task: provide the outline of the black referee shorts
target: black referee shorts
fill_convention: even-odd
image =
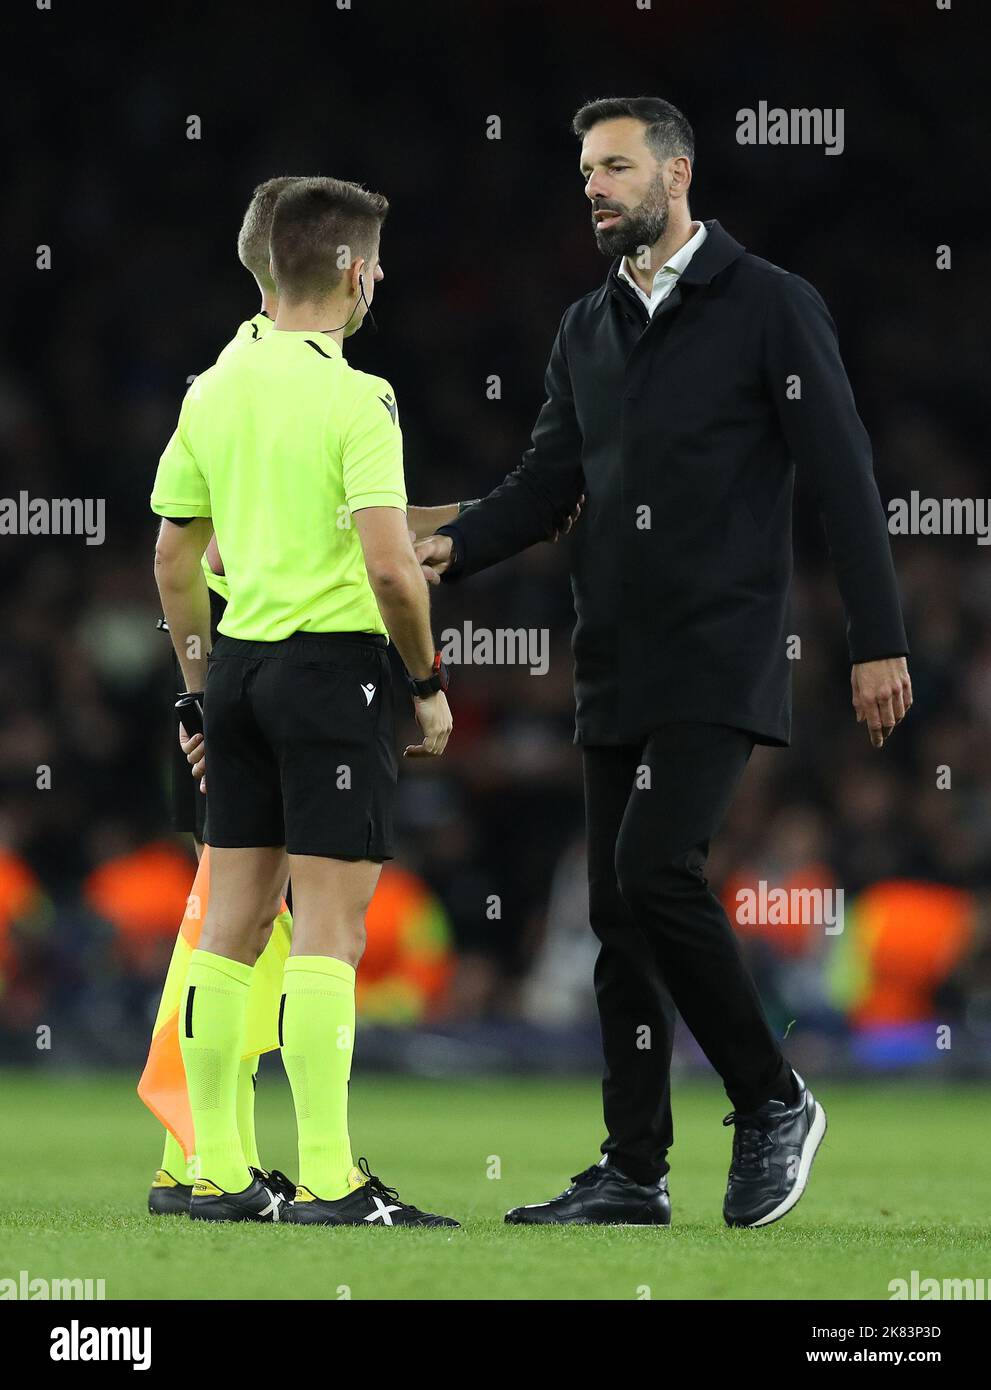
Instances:
[[[394,693],[386,638],[368,633],[298,633],[280,642],[243,641],[220,635],[209,658],[205,700],[205,732],[209,802],[205,840],[214,847],[238,848],[285,845],[289,853],[353,860],[383,861],[393,857],[393,811],[397,776]]]
[[[173,731],[172,742],[171,775],[172,824],[175,831],[193,833],[199,842],[203,841],[206,811],[206,796],[200,792],[198,781],[193,778],[190,766],[178,743],[179,718],[172,710]],[[217,626],[226,608],[226,601],[212,588],[209,592],[210,598],[212,644],[218,640]],[[172,657],[176,693],[171,697],[173,706],[177,695],[185,689],[184,678],[173,648]]]

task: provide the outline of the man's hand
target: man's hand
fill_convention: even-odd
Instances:
[[[407,747],[404,751],[404,756],[415,757],[438,756],[443,753],[453,727],[453,720],[444,692],[440,691],[425,698],[414,698],[415,716],[425,736],[421,744]]]
[[[854,664],[851,673],[852,699],[858,722],[866,722],[873,747],[879,750],[912,706],[912,689],[905,656]]]
[[[574,510],[565,521],[559,530],[554,533],[552,541],[556,543],[561,535],[567,535],[579,518],[585,501],[585,496],[583,493],[578,500]]]
[[[205,751],[203,735],[199,733],[189,736],[184,727],[180,723],[179,730],[179,738],[180,746],[191,767],[191,776],[199,779],[201,792],[206,793],[205,760]]]
[[[453,544],[451,537],[433,534],[413,544],[425,578],[429,584],[436,585],[440,583],[441,577],[450,566]],[[551,538],[555,543],[563,535],[567,535],[579,518],[585,501],[585,497],[583,493],[578,500],[573,511],[565,520]],[[441,509],[417,509],[422,513],[442,510]],[[415,536],[411,530],[411,540]],[[411,516],[414,509],[410,508]]]
[[[433,535],[417,543],[414,547],[415,552],[425,578],[429,584],[439,584],[441,576],[449,567],[453,550],[453,541],[449,535]]]

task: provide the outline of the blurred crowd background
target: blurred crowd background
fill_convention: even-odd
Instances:
[[[697,128],[694,216],[717,219],[751,250],[809,278],[829,303],[875,454],[881,496],[987,497],[986,337],[989,261],[978,160],[984,51],[965,34],[965,14],[896,4],[691,4],[490,3],[395,6],[357,0],[351,9],[295,3],[264,19],[241,6],[177,4],[113,21],[113,7],[25,8],[7,42],[21,57],[4,85],[4,139],[18,162],[0,206],[9,277],[0,387],[3,496],[106,498],[106,543],[0,535],[0,1061],[38,1061],[46,1027],[58,1062],[140,1062],[193,871],[190,847],[169,831],[170,664],[152,577],[151,481],[186,385],[258,307],[253,284],[235,260],[235,233],[254,184],[274,174],[326,173],[360,180],[390,197],[374,336],[366,330],[348,344],[351,361],[390,378],[401,402],[410,501],[429,505],[482,494],[518,462],[541,400],[543,367],[561,312],[606,274],[593,244],[569,117],[585,98],[653,93],[679,104]],[[851,715],[843,619],[817,515],[798,481],[793,629],[799,635],[793,748],[757,751],[709,867],[732,913],[738,888],[756,883],[844,889],[847,910],[841,934],[796,922],[739,930],[773,1018],[795,1054],[842,1071],[865,1067],[986,1068],[991,1038],[991,551],[973,536],[894,538],[911,644],[915,709],[885,751],[875,753]],[[402,769],[398,861],[387,871],[373,909],[362,979],[363,1061],[430,1069],[597,1066],[578,753],[573,743],[567,538],[436,595],[436,631],[479,626],[548,629],[549,671],[493,666],[455,669],[451,696],[457,730],[442,765]],[[770,105],[845,109],[845,152],[737,145],[736,110]],[[951,269],[937,270],[937,247],[951,247]],[[35,269],[39,246],[51,247],[51,268]],[[697,1060],[686,1037],[678,1065]]]

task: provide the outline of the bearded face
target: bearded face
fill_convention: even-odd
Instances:
[[[641,247],[654,245],[663,235],[668,223],[670,203],[665,187],[662,174],[658,173],[639,204],[630,209],[609,198],[596,198],[593,203],[593,225],[596,244],[601,253],[610,258],[635,254]]]

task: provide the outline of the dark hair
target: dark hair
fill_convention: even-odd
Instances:
[[[376,248],[380,230],[389,208],[385,197],[367,190],[357,183],[322,177],[297,179],[279,195],[274,209],[271,231],[271,251],[273,274],[280,297],[292,302],[317,301],[329,295],[340,281],[344,269],[355,260],[371,256]]]
[[[255,189],[244,216],[238,238],[237,248],[240,261],[266,289],[274,289],[269,268],[270,262],[270,238],[273,212],[279,195],[288,187],[297,181],[298,176],[276,176],[261,183]]]
[[[629,117],[639,120],[646,126],[645,140],[660,161],[676,156],[686,156],[690,161],[694,161],[694,135],[690,123],[678,109],[664,99],[649,97],[629,98],[601,98],[583,105],[575,114],[572,124],[573,131],[581,139],[597,124],[606,120]]]

